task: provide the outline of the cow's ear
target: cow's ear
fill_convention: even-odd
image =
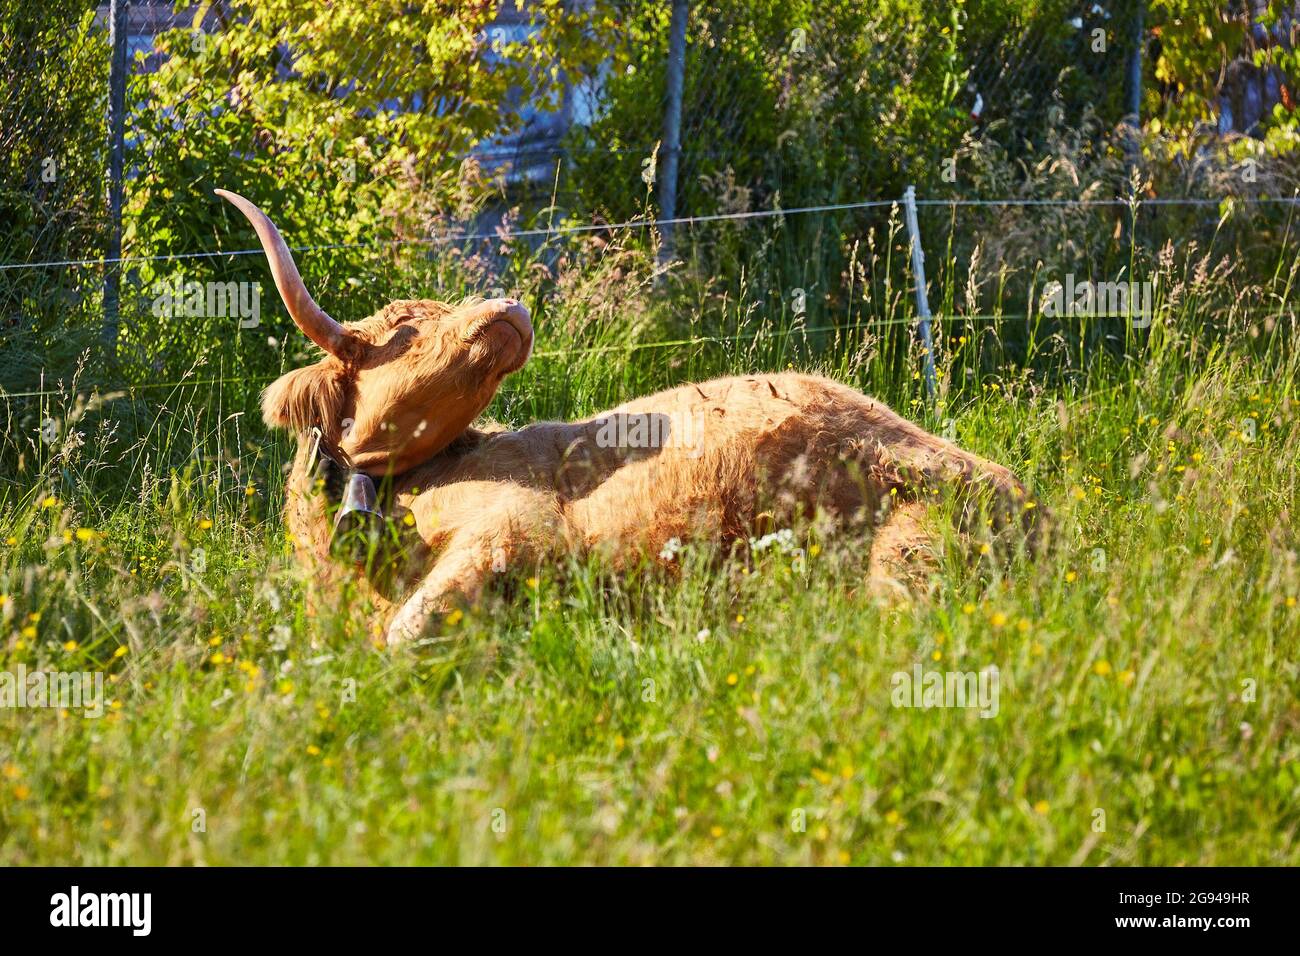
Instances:
[[[292,371],[279,378],[266,389],[262,398],[263,419],[268,426],[303,431],[316,424],[328,429],[337,423],[342,413],[344,393],[342,369],[326,367],[324,362]]]

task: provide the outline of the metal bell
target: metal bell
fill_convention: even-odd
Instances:
[[[372,548],[379,541],[385,519],[377,504],[377,493],[372,479],[365,474],[354,472],[349,475],[340,506],[336,516],[330,545],[331,553],[358,561],[364,561]]]

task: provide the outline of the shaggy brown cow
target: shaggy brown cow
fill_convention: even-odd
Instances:
[[[311,298],[275,225],[246,198],[218,190],[250,219],[267,254],[277,287],[294,322],[328,355],[313,365],[287,373],[268,388],[262,401],[266,423],[295,431],[301,440],[289,481],[286,519],[302,558],[321,574],[355,573],[330,557],[330,503],[318,465],[320,455],[375,477],[386,488],[385,511],[411,514],[418,534],[389,590],[387,640],[393,644],[420,635],[432,617],[460,601],[475,601],[494,572],[571,552],[605,551],[616,566],[634,556],[658,553],[671,538],[733,541],[814,513],[875,526],[870,573],[878,584],[931,545],[924,522],[925,498],[940,489],[991,488],[1005,507],[1024,509],[1024,489],[1008,470],[926,432],[880,403],[836,382],[805,373],[759,374],[679,386],[575,423],[537,423],[515,431],[483,431],[470,426],[492,399],[502,379],[526,363],[534,338],[527,308],[514,299],[475,300],[455,307],[431,300],[395,301],[369,318],[344,325],[330,318]]]

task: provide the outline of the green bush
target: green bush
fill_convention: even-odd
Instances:
[[[448,7],[359,0],[312,6],[286,0],[235,0],[220,7],[216,31],[173,30],[156,38],[162,61],[157,72],[137,75],[131,87],[134,111],[126,246],[135,257],[170,257],[258,246],[245,220],[211,193],[218,186],[245,194],[274,217],[290,245],[310,249],[297,257],[309,286],[327,310],[344,320],[364,317],[392,298],[431,292],[455,297],[469,290],[442,245],[422,243],[446,217],[462,221],[472,218],[489,186],[458,166],[457,156],[497,131],[517,124],[520,98],[507,94],[523,85],[544,102],[558,93],[553,60],[576,66],[597,52],[596,33],[556,1],[534,5],[540,28],[528,43],[509,42],[489,32],[491,5]],[[280,368],[281,354],[266,338],[300,347],[279,307],[260,256],[143,261],[134,271],[134,319],[121,336],[123,351],[141,376],[180,374],[203,362],[237,378],[270,374]],[[206,321],[153,316],[150,308],[160,281],[263,281],[267,308],[276,313],[254,331],[241,330],[235,320]]]
[[[107,85],[107,46],[104,32],[94,26],[94,3],[89,0],[49,0],[40,4],[12,3],[0,4],[0,264],[11,265],[99,258],[105,252],[106,212],[103,188],[107,138],[103,120]],[[98,330],[93,318],[103,273],[96,268],[46,266],[0,270],[0,387],[10,392],[38,388],[43,378],[69,372],[80,352],[96,340]]]

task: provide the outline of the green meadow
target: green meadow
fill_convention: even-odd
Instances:
[[[148,393],[65,386],[21,420],[10,411],[0,518],[0,656],[3,668],[103,674],[103,716],[54,707],[0,708],[0,860],[4,864],[872,864],[1293,865],[1300,861],[1300,615],[1296,533],[1298,428],[1294,261],[1283,256],[1272,284],[1249,288],[1168,260],[1149,330],[1104,317],[1038,329],[1012,317],[941,322],[939,398],[925,400],[914,341],[905,296],[883,294],[842,314],[838,331],[813,331],[755,301],[628,308],[650,289],[623,268],[534,305],[538,352],[488,410],[502,424],[583,415],[654,388],[722,373],[793,367],[819,371],[879,395],[903,413],[1018,471],[1054,529],[1044,553],[1003,558],[950,549],[925,594],[882,604],[866,593],[867,538],[798,527],[793,545],[719,556],[706,543],[686,542],[675,574],[652,567],[616,577],[585,561],[514,570],[476,609],[451,615],[426,642],[396,651],[378,647],[363,607],[343,593],[331,612],[309,617],[279,511],[290,438],[265,432],[255,414],[257,383],[211,384],[219,375]],[[997,671],[997,708],[896,706],[896,674]],[[1081,348],[1095,332],[1124,340],[1124,348]],[[1006,342],[1022,340],[1029,362],[1010,362]],[[60,423],[49,440],[39,430],[43,416]]]

